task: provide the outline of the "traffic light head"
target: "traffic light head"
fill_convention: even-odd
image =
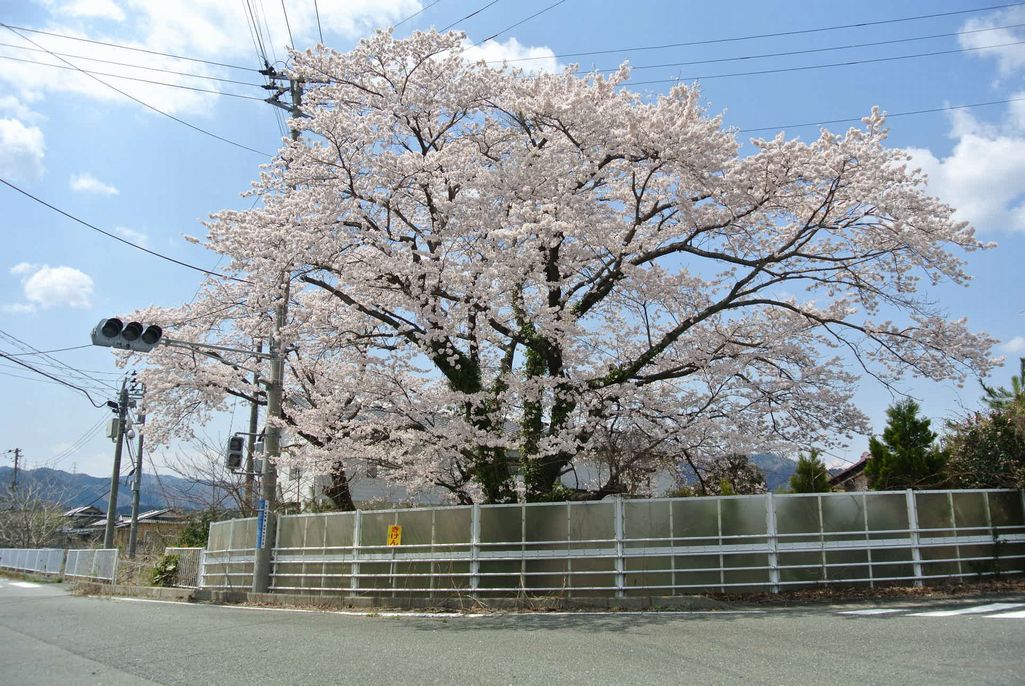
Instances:
[[[158,345],[162,337],[162,328],[156,325],[145,326],[139,322],[130,322],[126,325],[118,318],[108,318],[100,321],[91,334],[92,343],[99,346],[112,347],[140,352],[148,352]]]
[[[240,469],[242,465],[244,444],[244,439],[240,436],[236,435],[229,438],[226,459],[226,465],[229,469],[234,471]]]

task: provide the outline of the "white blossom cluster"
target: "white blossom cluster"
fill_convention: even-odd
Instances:
[[[891,383],[908,373],[957,382],[990,369],[992,339],[944,317],[920,292],[921,283],[967,282],[959,252],[985,248],[947,206],[923,192],[924,179],[901,152],[885,147],[884,118],[873,110],[863,128],[806,142],[776,138],[753,141],[757,152],[741,157],[736,135],[702,110],[697,90],[682,85],[649,103],[623,87],[627,68],[613,75],[528,74],[462,59],[459,34],[419,33],[401,41],[382,31],[344,55],[324,48],[293,55],[293,75],[306,83],[300,140],[286,144],[254,185],[263,206],[214,215],[204,244],[226,258],[229,271],[248,283],[211,280],[193,305],[145,314],[180,339],[225,343],[268,340],[276,302],[289,297],[284,427],[291,461],[322,473],[347,463],[371,463],[411,489],[441,486],[462,502],[545,496],[574,460],[596,452],[612,425],[645,437],[646,455],[669,466],[686,453],[705,457],[809,444],[831,445],[865,428],[865,417],[850,403],[857,372]],[[154,439],[186,435],[234,396],[264,402],[248,371],[258,360],[227,354],[222,359],[162,348],[146,371]],[[579,497],[598,497],[623,487],[615,470]],[[518,496],[511,463],[523,472]]]

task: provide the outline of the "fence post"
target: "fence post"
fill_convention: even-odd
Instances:
[[[471,513],[471,545],[470,552],[471,556],[470,565],[470,587],[471,597],[476,597],[476,593],[479,588],[480,576],[480,563],[479,559],[480,545],[480,503],[473,503]]]
[[[780,578],[778,556],[777,524],[774,501],[772,492],[768,492],[766,495],[765,505],[766,509],[766,524],[768,551],[769,575],[772,593],[778,593],[780,588]]]
[[[196,578],[196,585],[197,589],[201,589],[204,587],[205,575],[205,567],[206,549],[204,548],[199,551],[198,560],[198,566]]]
[[[617,496],[614,501],[616,555],[615,596],[619,598],[625,597],[625,576],[624,553],[624,510],[622,498]]]
[[[913,571],[915,579],[913,584],[917,587],[923,586],[919,529],[917,513],[917,504],[915,498],[914,490],[910,489],[906,489],[905,493],[912,551]]]
[[[352,551],[350,567],[350,595],[356,595],[359,591],[359,578],[360,566],[358,561],[361,536],[361,510],[356,510],[354,518],[354,527],[353,534]]]

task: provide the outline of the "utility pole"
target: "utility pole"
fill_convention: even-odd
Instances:
[[[138,520],[143,462],[144,430],[145,416],[143,406],[140,402],[137,418],[137,439],[136,462],[134,469],[132,511],[128,547],[128,557],[134,559],[136,553]],[[144,385],[140,387],[140,399],[144,394]]]
[[[20,463],[21,453],[20,448],[10,449],[4,452],[9,453],[13,453],[13,459],[14,467],[12,479],[9,489],[13,492],[17,490],[17,481]]]
[[[272,336],[269,343],[271,377],[267,397],[267,428],[265,438],[265,456],[261,478],[261,495],[257,526],[257,532],[252,591],[256,593],[267,593],[270,585],[271,554],[274,541],[268,533],[275,531],[273,507],[276,499],[277,475],[274,461],[280,454],[284,357],[281,341],[281,333],[287,322],[288,303],[290,294],[290,274],[282,273],[281,297],[275,307],[275,322]],[[302,83],[282,75],[268,66],[263,72],[275,86],[276,94],[268,99],[270,103],[288,110],[294,119],[301,116],[302,92]],[[288,106],[277,100],[286,90],[276,86],[276,80],[288,79],[292,103]],[[296,127],[291,126],[291,141],[299,141],[300,133]]]
[[[259,370],[253,372],[253,379],[254,397],[250,407],[249,425],[248,430],[246,459],[244,465],[245,478],[244,485],[244,499],[245,507],[251,512],[256,507],[254,470],[255,460],[255,449],[259,418],[259,408],[258,397],[260,381]],[[256,341],[256,352],[262,352],[262,341]]]
[[[127,379],[123,379],[117,406],[118,419],[117,424],[117,433],[106,523],[103,547],[109,549],[114,547],[114,536],[117,513],[117,501],[121,467],[121,461],[125,431],[128,402],[128,392]]]

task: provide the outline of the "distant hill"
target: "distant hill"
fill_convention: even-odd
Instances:
[[[794,460],[771,453],[750,455],[750,462],[756,466],[762,472],[769,490],[774,491],[780,487],[789,489],[790,478],[796,470],[797,464]]]
[[[790,478],[796,470],[797,463],[793,460],[771,453],[760,453],[749,456],[749,461],[759,469],[763,476],[770,491],[774,491],[779,488],[788,489]],[[685,480],[689,483],[696,483],[697,479],[692,470],[687,466],[683,466],[681,471]]]
[[[74,474],[60,470],[40,468],[28,470],[18,470],[18,487],[37,488],[40,497],[46,500],[59,502],[69,508],[91,504],[103,510],[107,507],[110,479],[82,474]],[[143,477],[140,495],[140,507],[142,511],[171,507],[179,509],[189,509],[189,502],[197,500],[188,496],[201,488],[210,488],[174,476],[162,475],[157,479],[149,472]],[[117,500],[118,512],[127,514],[131,508],[132,493],[125,477],[122,477]],[[0,465],[0,489],[7,490],[13,475],[13,468]]]

